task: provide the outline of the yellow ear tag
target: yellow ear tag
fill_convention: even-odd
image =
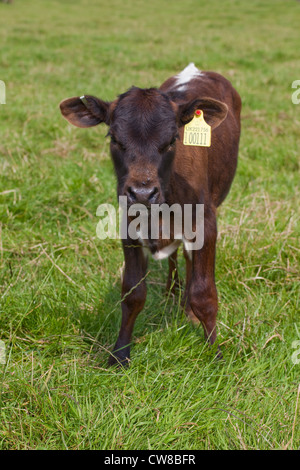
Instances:
[[[211,147],[211,127],[205,122],[202,110],[196,110],[193,119],[189,123],[184,126],[184,136],[183,143],[184,145],[206,147]]]

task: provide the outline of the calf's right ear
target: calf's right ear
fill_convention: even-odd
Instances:
[[[86,96],[69,98],[64,100],[60,103],[60,109],[62,114],[65,119],[75,126],[83,128],[92,127],[104,122],[109,125],[111,112],[111,103],[103,101],[93,96],[85,95]]]

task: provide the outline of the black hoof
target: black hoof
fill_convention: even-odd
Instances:
[[[125,350],[121,350],[113,351],[110,356],[108,361],[108,365],[111,366],[123,367],[125,368],[129,366],[130,360],[130,354],[128,348],[123,349]]]
[[[217,348],[217,349],[215,357],[217,361],[224,362],[226,361],[224,359],[223,356],[222,352],[219,345]]]

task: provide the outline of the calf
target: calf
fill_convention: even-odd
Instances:
[[[204,242],[202,248],[190,250],[188,241],[183,237],[186,265],[185,308],[187,315],[192,321],[201,322],[205,336],[211,345],[216,341],[216,320],[218,305],[214,271],[217,233],[216,210],[228,193],[236,170],[240,132],[241,99],[229,81],[217,73],[200,71],[191,63],[180,73],[168,79],[158,88],[141,89],[133,87],[112,102],[106,102],[89,95],[65,99],[60,105],[62,115],[71,123],[79,127],[92,127],[104,122],[109,126],[110,148],[117,177],[118,196],[127,196],[128,207],[136,202],[145,205],[151,214],[152,204],[178,204],[182,207],[189,203],[194,209],[198,203],[204,205]],[[123,242],[125,268],[122,286],[122,321],[119,335],[109,362],[125,365],[129,361],[131,336],[136,318],[145,304],[147,259],[145,247],[157,260],[169,255],[169,268],[168,287],[170,287],[173,273],[176,269],[176,258],[179,241],[172,230],[169,239],[164,239],[160,234],[158,239],[143,239],[127,235]],[[212,132],[210,146],[184,145],[183,140],[185,126],[201,111]],[[195,227],[195,215],[193,211],[193,226]],[[127,225],[132,220],[127,215]]]

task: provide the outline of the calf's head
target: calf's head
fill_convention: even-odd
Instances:
[[[88,95],[66,99],[59,104],[62,114],[69,122],[78,127],[92,127],[104,122],[109,126],[108,134],[111,139],[110,148],[118,181],[118,194],[127,196],[129,205],[135,203],[141,203],[147,206],[156,203],[162,204],[165,200],[175,153],[176,141],[179,137],[178,128],[189,122],[193,117],[196,109],[202,109],[207,123],[214,129],[224,120],[227,114],[227,105],[211,98],[196,99],[190,102],[175,102],[165,93],[155,88],[143,89],[133,87],[128,91],[121,95],[113,102],[105,102],[93,96]]]

